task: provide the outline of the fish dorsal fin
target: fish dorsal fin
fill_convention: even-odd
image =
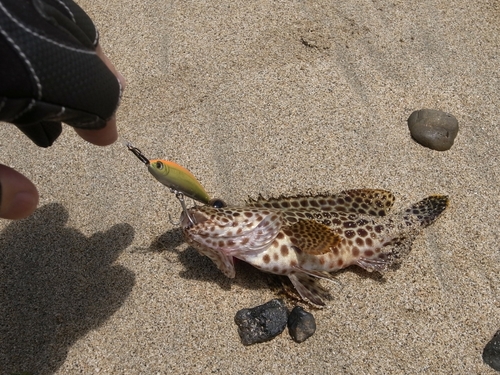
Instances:
[[[252,199],[248,200],[247,205],[253,207],[287,209],[302,209],[323,211],[330,212],[334,211],[376,216],[385,216],[393,205],[395,198],[391,192],[379,189],[354,189],[331,195],[329,194],[289,196],[291,197],[282,196],[275,198],[265,198],[260,195],[256,200]]]
[[[296,249],[301,252],[308,255],[319,255],[331,252],[333,248],[337,247],[341,240],[339,235],[337,234],[327,226],[312,220],[301,220],[296,223],[283,227],[284,233],[289,236],[290,240]]]

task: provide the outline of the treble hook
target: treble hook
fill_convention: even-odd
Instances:
[[[175,196],[179,201],[182,207],[182,209],[184,213],[192,225],[194,226],[196,223],[194,219],[191,215],[187,209],[184,198],[184,194],[180,192],[173,189],[172,188],[170,192],[175,193]],[[172,219],[170,213],[167,215],[169,216],[169,220],[171,224],[176,226],[181,224],[181,221],[175,222]]]

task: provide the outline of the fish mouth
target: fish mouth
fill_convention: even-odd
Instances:
[[[180,220],[181,226],[183,229],[189,229],[195,225],[200,224],[208,220],[208,218],[201,214],[197,212],[194,212],[190,210],[186,211],[188,212],[183,211],[181,214]]]

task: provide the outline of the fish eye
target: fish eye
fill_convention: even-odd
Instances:
[[[160,170],[163,169],[164,166],[162,162],[158,161],[155,163],[155,167]]]
[[[224,201],[220,199],[215,198],[211,200],[210,199],[209,205],[214,208],[222,208],[227,206],[225,202]]]

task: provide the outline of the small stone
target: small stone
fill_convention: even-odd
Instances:
[[[310,337],[314,334],[316,329],[316,325],[314,316],[310,313],[306,311],[300,306],[296,306],[292,311],[289,316],[288,321],[288,327],[289,333],[292,338],[295,342],[300,343],[304,341]]]
[[[452,115],[442,111],[431,109],[421,109],[412,113],[408,119],[408,126],[413,139],[420,144],[431,149],[439,151],[445,151],[450,149],[454,142],[454,140],[458,133],[458,120]]]
[[[237,312],[234,320],[238,326],[238,330],[241,340],[244,345],[251,345],[257,343],[267,342],[283,332],[287,323],[288,311],[284,303],[281,299],[274,299],[264,304],[250,309],[242,309]]]
[[[497,371],[500,371],[500,330],[498,330],[490,341],[486,345],[483,351],[482,357],[484,362]]]

